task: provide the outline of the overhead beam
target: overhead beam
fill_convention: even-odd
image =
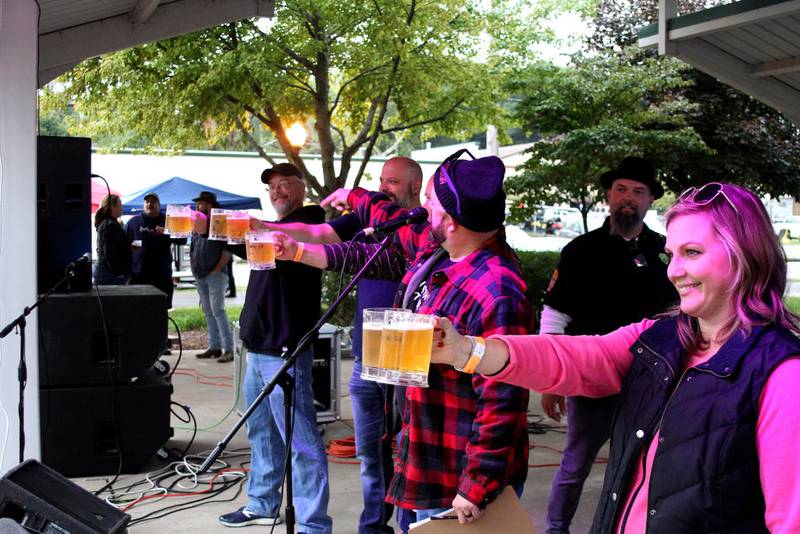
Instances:
[[[800,14],[800,0],[791,0],[731,15],[689,25],[685,27],[680,27],[670,30],[668,38],[674,41],[698,37],[723,30],[728,30],[750,24],[775,18]]]
[[[129,13],[57,31],[39,35],[39,87],[53,79],[52,72],[65,72],[84,59],[127,48],[184,34],[225,23],[252,17],[274,17],[274,0],[176,0],[163,5],[157,5],[146,21],[140,24],[134,24]],[[151,7],[151,0],[142,0],[136,5],[145,8]]]
[[[782,112],[792,122],[800,127],[800,111],[797,106],[798,98],[797,91],[777,80],[768,78],[754,78],[751,74],[751,67],[746,63],[722,51],[716,47],[700,39],[696,39],[690,42],[681,42],[675,43],[675,55],[698,69]]]
[[[796,57],[789,58],[757,64],[751,66],[751,75],[758,78],[800,71],[800,58]]]
[[[139,0],[130,12],[130,18],[134,25],[142,24],[146,22],[157,8],[161,0]]]

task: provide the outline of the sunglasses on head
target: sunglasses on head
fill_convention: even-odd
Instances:
[[[724,190],[724,185],[716,182],[711,182],[699,188],[691,187],[684,191],[680,196],[678,202],[689,202],[698,205],[707,205],[714,201],[717,197],[722,196],[735,211],[738,215],[739,211],[733,201],[727,195]]]
[[[442,178],[455,197],[456,203],[456,214],[459,215],[461,214],[460,198],[454,183],[447,169],[451,167],[454,162],[459,159],[462,154],[467,153],[474,161],[475,158],[468,149],[462,149],[447,157],[437,169],[435,173],[434,179]]]

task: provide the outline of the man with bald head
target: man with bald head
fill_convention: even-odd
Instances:
[[[388,524],[392,514],[392,507],[384,501],[393,470],[391,440],[391,433],[386,432],[385,415],[386,395],[393,392],[387,386],[361,378],[362,363],[361,342],[362,315],[364,309],[376,307],[392,307],[399,280],[381,280],[364,278],[357,285],[356,310],[352,340],[352,352],[355,358],[354,369],[349,384],[354,420],[357,456],[361,463],[362,489],[364,504],[359,523],[358,534],[389,534],[394,531]],[[380,177],[379,191],[387,196],[394,203],[404,208],[420,207],[420,193],[422,185],[422,169],[414,160],[406,157],[393,157],[385,162]],[[319,225],[298,223],[280,224],[260,223],[266,228],[287,233],[299,241],[332,244],[352,239],[363,227],[355,215],[345,215]],[[406,522],[403,517],[398,522]]]

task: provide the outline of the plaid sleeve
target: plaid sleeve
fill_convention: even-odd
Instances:
[[[344,270],[347,274],[355,274],[378,249],[380,245],[376,243],[347,242],[328,245],[324,246],[327,262],[327,270],[336,271]],[[408,264],[402,250],[394,242],[380,255],[365,274],[366,277],[387,280],[402,280],[408,268]]]
[[[529,398],[529,390],[498,382],[477,374],[473,378],[473,387],[478,396],[477,412],[473,423],[471,435],[465,451],[466,465],[460,476],[458,492],[471,502],[482,507],[491,502],[508,483],[512,473],[521,469],[521,462],[527,463],[527,441],[522,434],[527,432],[527,410]],[[483,323],[482,334],[486,336],[501,333],[515,335],[528,334],[531,321],[531,312],[529,304],[524,298],[504,296],[497,300],[491,309],[484,309],[481,319]]]
[[[348,196],[348,203],[353,209],[363,227],[373,227],[403,215],[407,210],[390,201],[384,193],[370,192],[360,188],[354,188]],[[430,225],[426,222],[424,223],[405,226],[396,231],[395,236],[409,262],[416,258],[421,249],[425,248],[429,242],[428,230]]]

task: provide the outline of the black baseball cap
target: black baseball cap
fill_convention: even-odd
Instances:
[[[268,184],[273,174],[276,174],[284,176],[295,176],[302,180],[302,174],[296,166],[290,163],[280,163],[271,168],[264,170],[261,175],[261,180],[263,184]]]

